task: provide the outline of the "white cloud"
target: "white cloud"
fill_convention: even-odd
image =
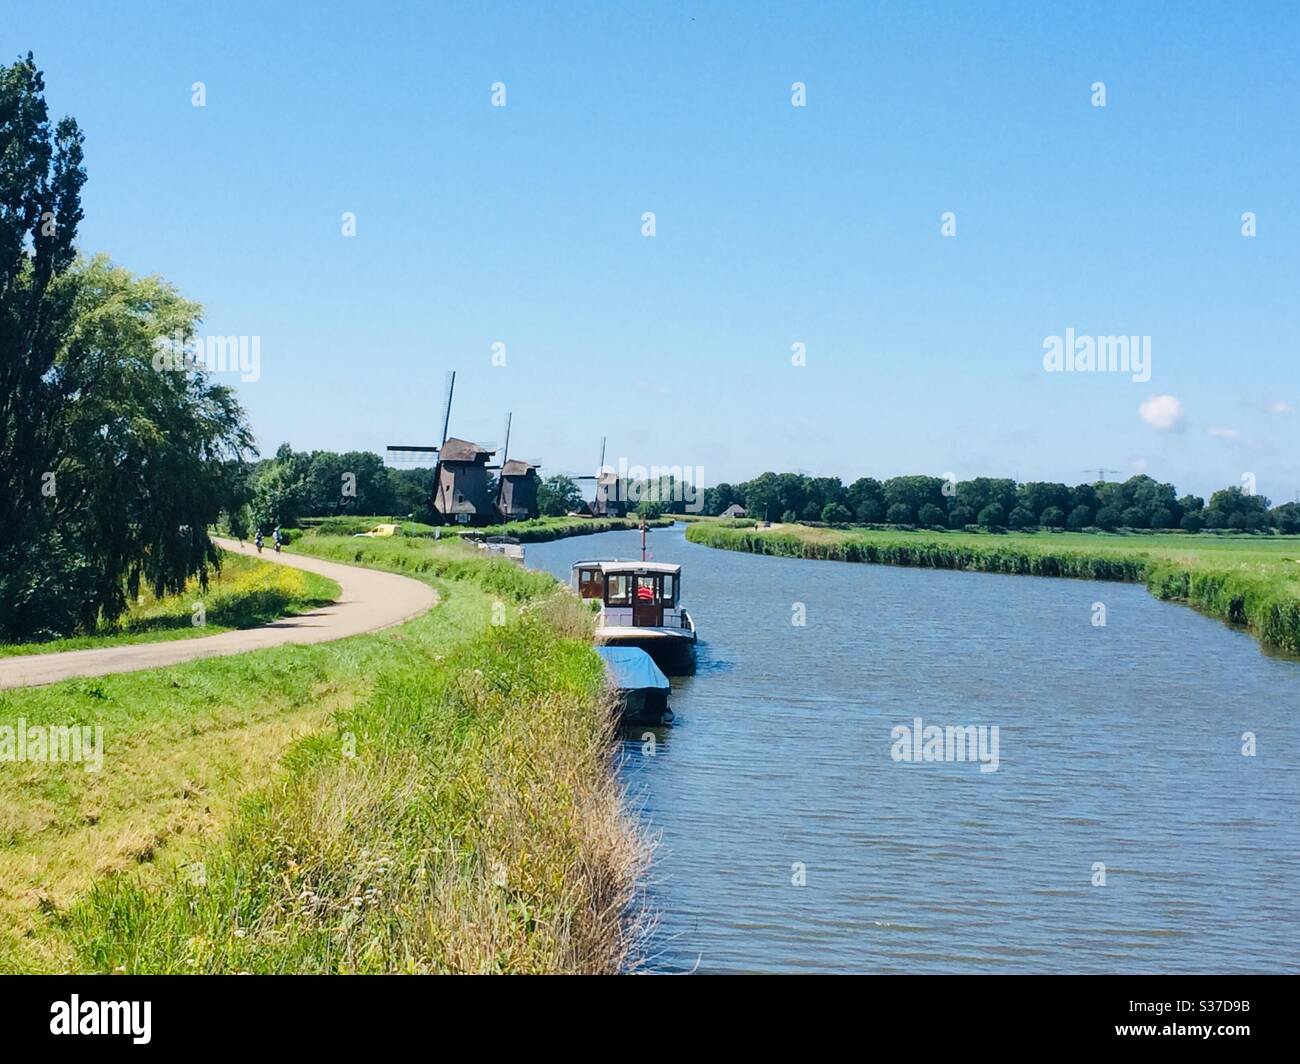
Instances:
[[[1184,415],[1182,404],[1172,395],[1157,395],[1144,400],[1139,407],[1140,418],[1158,431],[1181,431],[1183,427]]]
[[[1212,427],[1207,430],[1209,436],[1231,442],[1236,442],[1240,440],[1240,434],[1237,429],[1227,428]]]
[[[1295,406],[1291,403],[1286,401],[1279,400],[1267,403],[1267,409],[1270,414],[1285,415],[1294,414],[1296,410]]]

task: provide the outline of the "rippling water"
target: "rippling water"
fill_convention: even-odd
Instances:
[[[673,679],[674,727],[658,730],[652,757],[637,732],[624,741],[624,776],[660,841],[650,895],[660,915],[653,965],[663,971],[1010,972],[1206,972],[1300,970],[1300,663],[1264,655],[1252,637],[1181,606],[1159,602],[1139,586],[772,558],[713,550],[685,542],[681,526],[649,533],[654,560],[683,563],[683,595],[703,638],[696,676]],[[891,759],[891,729],[919,717],[927,724],[999,726],[999,768],[983,774],[974,763],[900,763]],[[639,558],[640,534],[626,531],[527,546],[528,563],[567,579],[570,562],[584,556]],[[1242,735],[1257,736],[1257,757],[1242,756]],[[1106,627],[1092,626],[1094,602],[1106,606]],[[806,607],[806,626],[791,624],[796,602]],[[1105,863],[1105,886],[1092,886],[1096,862]]]

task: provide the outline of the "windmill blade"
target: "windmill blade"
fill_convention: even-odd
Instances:
[[[439,448],[413,445],[391,445],[385,448],[385,462],[400,465],[417,465],[432,458],[435,465]]]
[[[505,424],[505,442],[501,451],[500,464],[498,468],[503,469],[508,461],[508,453],[512,416],[512,412],[507,412]],[[505,481],[504,476],[498,478],[496,497],[496,505],[500,510]]]
[[[511,431],[512,413],[506,413],[504,440],[505,440],[501,453],[501,464],[504,465],[508,460],[508,451]]]
[[[448,372],[447,376],[439,450],[443,448],[448,437],[449,423],[454,392],[455,380],[455,370]],[[434,468],[433,498],[435,511],[439,508],[439,501],[444,512],[447,505],[446,493],[447,489],[443,482],[441,457],[439,453],[439,459]]]
[[[606,437],[602,437],[600,447],[600,457],[596,472],[592,474],[560,473],[555,475],[564,476],[571,480],[576,482],[587,481],[597,481],[604,465],[606,450]]]
[[[454,370],[448,372],[447,377],[442,422],[442,431],[440,439],[440,447],[445,443],[448,437],[449,422],[453,399],[456,374]]]

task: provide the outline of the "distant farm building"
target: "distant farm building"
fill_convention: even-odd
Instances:
[[[498,518],[496,501],[491,494],[487,461],[495,452],[486,449],[475,443],[455,438],[447,438],[439,453],[437,482],[434,487],[434,509],[444,520],[460,523],[478,524],[495,522]]]
[[[500,471],[498,509],[501,516],[505,521],[526,519],[538,516],[538,478],[535,464],[517,460],[508,460]]]
[[[732,504],[722,512],[721,517],[726,518],[742,518],[747,517],[747,510],[739,504]]]

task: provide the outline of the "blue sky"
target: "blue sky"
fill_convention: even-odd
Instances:
[[[89,176],[80,244],[140,272],[158,272],[206,307],[204,332],[261,336],[261,379],[237,385],[262,448],[374,449],[435,439],[445,371],[459,371],[453,434],[499,440],[504,411],[514,411],[512,454],[542,459],[545,473],[592,470],[602,434],[614,462],[702,466],[708,483],[788,469],[846,477],[922,472],[1081,481],[1088,466],[1147,473],[1202,493],[1254,472],[1260,491],[1281,502],[1300,490],[1300,273],[1295,241],[1300,228],[1300,15],[1294,5],[790,4],[60,4],[5,6],[0,55],[35,52],[55,114],[73,113],[86,132]],[[1151,336],[1152,378],[1043,371],[1043,339],[1066,332]],[[1183,418],[1165,431],[1143,421],[1138,405],[1158,395],[1176,398]],[[806,83],[807,107],[791,107],[793,82]],[[1240,235],[1244,211],[1256,213],[1258,236]],[[341,236],[342,213],[356,213],[357,236]],[[492,83],[506,84],[506,107],[491,106]],[[193,82],[206,84],[206,107],[191,106]],[[644,211],[656,212],[656,236],[641,235]],[[957,215],[956,236],[940,235],[945,211]],[[791,366],[793,343],[806,344],[807,365]],[[1091,106],[1096,81],[1106,84],[1106,107]],[[506,366],[491,365],[495,342],[506,344]]]

